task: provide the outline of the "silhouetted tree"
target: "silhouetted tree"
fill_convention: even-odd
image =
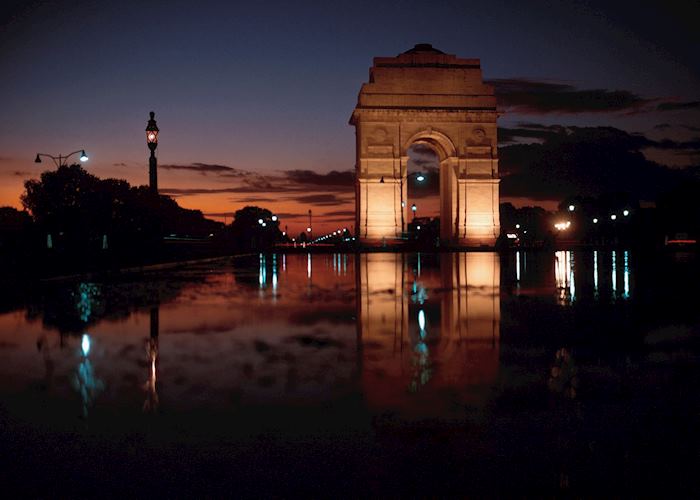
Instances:
[[[33,236],[33,222],[29,213],[25,211],[21,211],[11,207],[0,207],[0,252],[4,254],[16,252],[28,245],[30,240]]]
[[[234,217],[229,229],[230,236],[235,246],[239,248],[250,249],[263,249],[271,247],[275,243],[282,241],[283,237],[279,227],[279,220],[275,221],[272,220],[273,213],[269,210],[255,206],[247,206],[235,212]],[[265,225],[261,224],[261,220]]]
[[[106,239],[110,248],[137,253],[145,248],[158,245],[164,235],[175,234],[181,236],[206,237],[218,231],[222,224],[204,218],[200,211],[181,208],[172,198],[154,193],[146,187],[132,187],[125,180],[109,179],[102,180],[87,172],[77,164],[42,173],[40,179],[33,179],[25,182],[25,193],[20,197],[24,207],[30,211],[38,227],[46,233],[52,234],[59,246],[71,251],[102,248]]]

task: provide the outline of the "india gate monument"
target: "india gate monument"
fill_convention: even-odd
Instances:
[[[407,183],[408,151],[414,145],[425,145],[433,149],[439,160],[440,192],[440,239],[444,244],[458,246],[494,246],[500,231],[496,100],[493,87],[483,83],[479,59],[465,59],[444,53],[427,44],[420,44],[396,57],[376,57],[369,72],[369,81],[362,85],[350,122],[356,129],[356,230],[361,241],[367,244],[397,241],[406,233],[408,222]]]

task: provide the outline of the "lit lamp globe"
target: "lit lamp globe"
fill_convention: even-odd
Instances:
[[[150,118],[147,125],[146,130],[147,145],[152,152],[156,149],[158,142],[158,136],[159,130],[156,124],[154,116],[154,112],[150,112]]]

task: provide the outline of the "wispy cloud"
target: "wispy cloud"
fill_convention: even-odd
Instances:
[[[700,109],[700,101],[692,101],[682,102],[670,101],[668,102],[663,102],[658,105],[656,109],[658,111],[668,111],[689,110]]]
[[[200,173],[198,174],[206,175],[211,173],[220,174],[226,174],[227,176],[242,177],[250,173],[231,167],[217,164],[197,163],[193,163],[184,165],[174,164],[163,164],[158,166],[159,169],[168,170],[179,170]]]

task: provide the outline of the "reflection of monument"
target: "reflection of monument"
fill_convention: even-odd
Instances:
[[[500,230],[496,100],[493,87],[483,83],[479,59],[458,58],[440,51],[427,44],[421,44],[395,57],[376,57],[370,71],[369,82],[363,84],[350,123],[356,127],[356,228],[358,236],[366,242],[397,238],[406,232],[408,222],[407,181],[408,151],[413,144],[426,145],[434,150],[440,160],[440,236],[443,241],[465,245],[494,245]]]
[[[426,397],[444,390],[454,391],[469,399],[477,389],[493,384],[498,373],[500,318],[500,263],[497,253],[446,253],[439,256],[439,269],[431,268],[424,263],[420,275],[412,273],[403,254],[361,254],[358,258],[357,284],[358,334],[361,350],[361,368],[364,390],[370,405],[404,407],[413,401],[411,393],[420,393]]]

